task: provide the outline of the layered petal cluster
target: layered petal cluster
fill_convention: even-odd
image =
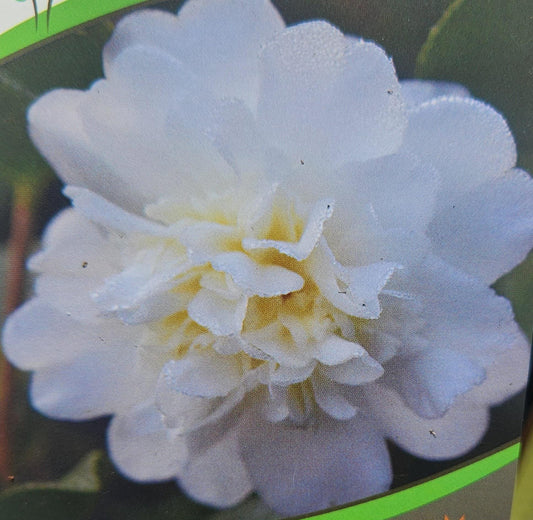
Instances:
[[[254,490],[280,514],[301,514],[386,491],[393,480],[386,439],[421,458],[450,459],[473,449],[487,429],[490,406],[502,402],[526,384],[528,350],[508,302],[488,287],[525,257],[533,242],[533,184],[527,174],[515,168],[515,144],[503,117],[460,87],[426,82],[399,82],[391,61],[376,44],[346,36],[323,20],[287,27],[268,0],[190,0],[177,15],[153,10],[136,12],[121,20],[103,52],[105,76],[87,91],[55,90],[40,98],[28,111],[31,139],[64,182],[72,205],[48,226],[42,250],[30,259],[29,268],[37,273],[34,297],[9,318],[2,335],[7,357],[20,368],[33,371],[31,397],[34,407],[52,418],[76,420],[112,415],[108,438],[111,457],[123,474],[140,481],[175,479],[190,496],[219,508],[236,504]]]

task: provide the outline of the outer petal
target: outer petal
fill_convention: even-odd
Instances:
[[[137,13],[126,18],[117,28],[113,38],[105,49],[104,62],[107,67],[125,47],[137,43],[164,48],[168,52],[178,57],[199,75],[209,81],[210,85],[218,96],[236,97],[243,99],[253,106],[255,102],[257,67],[257,57],[262,45],[276,33],[284,28],[284,23],[277,12],[270,3],[264,0],[250,0],[214,1],[196,0],[187,3],[180,11],[178,17],[155,11],[148,11]]]
[[[142,405],[123,415],[116,415],[111,422],[108,432],[108,447],[113,461],[128,478],[139,481],[151,481],[166,480],[178,474],[186,461],[187,451],[184,439],[175,435],[173,431],[165,427],[161,413],[152,405]]]
[[[404,115],[394,68],[381,49],[374,44],[346,39],[339,31],[325,22],[310,22],[291,27],[281,33],[265,49],[262,55],[262,79],[258,115],[258,119],[270,140],[285,151],[295,165],[308,161],[320,166],[343,163],[350,159],[363,160],[392,153],[399,147],[404,127]]]
[[[519,170],[513,170],[502,177],[483,184],[470,192],[450,199],[434,219],[429,229],[434,251],[445,260],[473,276],[478,277],[488,284],[493,282],[523,260],[533,245],[533,182],[528,174]]]
[[[294,515],[318,510],[363,498],[387,490],[392,479],[388,452],[384,440],[374,427],[371,417],[362,417],[358,414],[353,420],[340,422],[321,415],[316,423],[307,427],[257,422],[251,416],[240,434],[241,453],[258,492],[270,507],[282,515]]]
[[[515,321],[510,303],[474,278],[470,277],[439,260],[434,258],[428,258],[426,265],[412,272],[409,281],[409,289],[420,302],[419,317],[426,323],[419,332],[424,335],[431,348],[449,348],[475,360],[483,367],[490,365],[498,354],[507,350],[523,336]]]
[[[217,507],[228,507],[236,504],[245,498],[253,489],[248,472],[240,456],[237,435],[234,429],[212,445],[204,452],[199,455],[192,457],[180,475],[179,483],[189,495],[206,504]]]
[[[29,132],[33,142],[55,171],[65,183],[83,186],[98,193],[103,194],[112,201],[132,210],[139,210],[145,200],[144,194],[136,189],[135,185],[119,176],[94,147],[85,130],[79,110],[86,96],[84,92],[60,89],[46,94],[38,99],[30,108],[28,112]]]
[[[459,457],[475,447],[485,433],[489,423],[489,414],[488,407],[483,407],[476,403],[470,402],[467,397],[458,398],[456,404],[441,418],[426,419],[419,416],[406,406],[399,395],[395,391],[380,384],[372,384],[365,388],[364,392],[369,412],[377,421],[383,430],[384,434],[404,449],[417,456],[427,459],[436,460]]]
[[[15,311],[8,319],[3,330],[2,341],[4,352],[10,361],[23,370],[37,370],[61,363],[69,363],[85,351],[101,349],[106,342],[113,341],[115,336],[122,333],[121,327],[96,327],[78,322],[73,318],[65,315],[52,307],[40,298],[34,298]]]
[[[516,151],[513,138],[503,117],[490,107],[481,102],[466,98],[441,98],[423,104],[409,114],[409,122],[403,145],[438,170],[441,176],[442,188],[439,203],[444,205],[458,192],[464,192],[488,180],[493,179],[514,166],[516,161]]]
[[[392,378],[394,387],[398,391],[410,408],[422,417],[429,418],[441,417],[453,404],[457,396],[462,395],[481,383],[485,378],[485,370],[474,361],[457,352],[445,349],[433,349],[426,352],[410,358],[394,360],[388,368],[388,379]]]
[[[157,380],[157,372],[152,372],[148,366],[138,367],[135,344],[123,345],[107,344],[105,348],[80,355],[70,362],[40,370],[33,374],[31,385],[31,398],[33,406],[47,416],[58,419],[84,420],[114,413],[129,407],[145,399]]]

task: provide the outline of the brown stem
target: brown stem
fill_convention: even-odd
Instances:
[[[6,285],[3,307],[4,314],[7,315],[14,311],[22,301],[25,273],[25,258],[32,231],[32,205],[33,199],[31,187],[26,184],[15,185],[11,213],[10,237],[8,244],[7,272]],[[10,409],[13,380],[13,369],[0,352],[0,483],[4,484],[10,481],[11,472],[10,447]]]

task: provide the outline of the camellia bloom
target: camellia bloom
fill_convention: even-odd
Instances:
[[[57,90],[43,96],[28,111],[31,139],[63,180],[73,207],[62,212],[46,230],[43,249],[30,260],[29,267],[38,274],[34,297],[9,318],[3,336],[7,357],[20,368],[33,371],[31,397],[34,407],[52,418],[79,420],[112,414],[108,437],[110,456],[126,477],[141,481],[175,479],[191,497],[217,507],[231,506],[255,490],[279,514],[305,513],[388,490],[393,478],[386,439],[420,457],[439,460],[458,456],[475,447],[487,429],[490,408],[524,387],[529,349],[507,302],[488,286],[524,258],[532,244],[533,184],[527,174],[517,169],[515,143],[502,116],[458,86],[398,81],[391,61],[377,45],[344,35],[324,21],[287,27],[267,0],[190,0],[177,15],[143,10],[123,18],[103,53],[105,76],[87,91]]]

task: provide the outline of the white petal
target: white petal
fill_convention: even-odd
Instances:
[[[445,260],[462,270],[490,284],[523,260],[533,245],[533,182],[528,174],[519,170],[512,170],[504,176],[481,185],[471,192],[450,199],[434,219],[429,230],[435,252]]]
[[[270,385],[269,390],[268,397],[266,397],[262,409],[262,411],[266,419],[270,422],[279,422],[287,418],[290,413],[289,407],[287,402],[288,396],[288,387],[284,386],[277,387],[279,386]]]
[[[237,252],[230,252],[228,253],[222,253],[212,260],[211,263],[214,269],[228,273],[232,278],[236,285],[240,286],[249,296],[254,295],[262,297],[270,297],[289,293],[300,290],[303,287],[304,281],[302,277],[296,273],[280,266],[274,265],[261,265],[255,262],[243,253]]]
[[[221,403],[221,398],[208,398],[191,395],[187,395],[178,391],[173,387],[172,378],[162,372],[158,381],[155,393],[156,403],[156,407],[163,417],[163,421],[166,427],[172,429],[178,434],[188,433],[199,428],[207,418]]]
[[[73,186],[68,186],[63,190],[65,195],[71,199],[74,207],[87,218],[93,222],[98,223],[115,230],[120,233],[139,233],[160,236],[164,236],[167,232],[165,227],[137,215],[132,214],[113,204],[101,196],[94,193],[86,189]]]
[[[363,354],[344,363],[333,366],[321,365],[318,370],[321,374],[327,378],[342,384],[353,385],[363,385],[374,381],[382,376],[384,372],[384,368],[365,351]]]
[[[350,163],[342,167],[338,174],[346,177],[345,184],[350,180],[352,185],[351,189],[352,193],[345,194],[343,198],[349,197],[352,201],[352,209],[356,199],[358,204],[365,204],[370,205],[377,221],[383,229],[396,228],[403,228],[424,232],[433,215],[437,193],[440,186],[440,181],[437,171],[427,163],[408,153],[398,153],[362,163]]]
[[[362,356],[366,351],[362,346],[354,342],[348,341],[338,336],[334,335],[329,337],[318,345],[318,351],[315,357],[320,363],[331,366],[343,363],[353,358]]]
[[[114,328],[107,326],[95,327],[91,324],[83,324],[53,308],[40,298],[34,298],[19,308],[9,316],[3,329],[2,342],[6,357],[21,370],[35,370],[61,363],[69,363],[85,351],[106,348],[108,343],[115,341],[116,336],[120,337],[128,333],[119,325]]]
[[[48,226],[43,240],[44,249],[30,258],[28,262],[28,269],[41,273],[35,284],[35,292],[52,306],[67,315],[75,316],[77,319],[94,322],[99,321],[99,310],[89,295],[101,284],[102,278],[112,275],[120,261],[120,252],[113,242],[107,239],[105,232],[72,209],[67,209],[60,213]]]
[[[509,343],[503,351],[495,358],[494,362],[485,369],[486,375],[485,381],[480,385],[472,389],[468,395],[469,400],[476,401],[482,405],[489,405],[493,406],[501,404],[510,397],[514,395],[523,389],[527,383],[529,370],[529,363],[531,350],[529,341],[523,335],[516,339],[515,343]]]
[[[342,420],[352,419],[357,413],[357,408],[348,402],[339,390],[338,386],[323,377],[316,376],[311,380],[313,387],[315,400],[322,410],[335,419]]]
[[[421,303],[420,317],[425,321],[424,334],[432,348],[449,348],[474,359],[484,367],[492,363],[495,356],[504,351],[523,336],[515,321],[510,303],[504,298],[497,296],[494,291],[475,279],[435,258],[428,258],[425,266],[413,271],[409,281],[409,288]]]
[[[169,479],[178,474],[186,461],[187,451],[184,441],[165,426],[160,412],[152,405],[142,405],[125,414],[115,416],[111,422],[108,431],[108,446],[111,457],[122,473],[131,479],[139,481],[156,481]]]
[[[470,97],[469,91],[461,85],[455,83],[440,81],[414,80],[402,80],[400,83],[402,95],[406,103],[408,108],[414,108],[423,103],[439,97]]]
[[[30,108],[28,112],[29,132],[33,142],[52,167],[65,183],[73,185],[83,186],[94,192],[105,196],[111,201],[133,211],[140,209],[145,199],[144,194],[114,172],[112,168],[97,151],[84,129],[79,109],[86,96],[84,92],[63,89],[52,91],[39,98]]]
[[[312,362],[302,367],[279,366],[275,371],[273,371],[270,376],[270,383],[284,387],[302,382],[308,379],[314,370],[316,364]]]
[[[307,258],[313,250],[321,237],[325,221],[330,218],[333,212],[333,200],[324,200],[316,203],[310,213],[306,227],[299,241],[295,243],[273,240],[264,240],[249,238],[245,238],[242,242],[243,248],[248,250],[273,248],[286,255],[301,261]]]
[[[175,277],[187,270],[191,266],[185,258],[174,257],[159,250],[152,251],[148,250],[135,257],[130,267],[115,275],[106,278],[103,285],[92,291],[92,297],[102,311],[108,314],[113,313],[129,324],[134,324],[155,320],[186,309],[189,302],[189,295],[169,291],[176,284]]]
[[[296,345],[293,340],[283,333],[283,326],[277,321],[259,329],[244,333],[243,338],[246,342],[255,347],[286,368],[302,368],[308,366],[311,360],[312,353],[307,347],[307,345]]]
[[[138,367],[135,344],[118,346],[102,344],[105,348],[79,355],[71,362],[38,371],[33,374],[30,392],[33,406],[42,413],[55,419],[84,420],[111,414],[142,401],[155,383],[158,372],[152,372],[148,366]]]
[[[436,167],[440,174],[442,183],[441,203],[446,204],[455,193],[467,191],[473,187],[496,177],[514,166],[516,161],[516,151],[513,138],[503,117],[487,105],[468,98],[459,98],[451,99],[441,98],[422,105],[410,113],[409,122],[404,141],[404,145],[424,161]]]
[[[321,416],[317,422],[308,427],[274,424],[257,420],[255,416],[251,416],[246,428],[241,431],[240,439],[242,455],[258,493],[273,510],[284,516],[308,513],[367,497],[387,490],[392,480],[388,451],[383,439],[373,426],[372,420],[368,417],[346,421],[337,421]]]
[[[189,256],[194,263],[201,264],[209,261],[217,255],[235,248],[235,244],[238,243],[238,231],[232,226],[225,225],[209,222],[201,222],[189,225],[179,232],[179,237],[182,244],[187,248],[187,252]]]
[[[398,148],[405,123],[399,89],[393,66],[379,47],[370,43],[346,39],[338,30],[324,21],[303,23],[289,28],[272,41],[262,53],[262,78],[258,120],[264,124],[263,130],[270,140],[282,148],[296,165],[301,161],[322,165],[339,164],[350,159],[363,160],[391,153]]]
[[[395,270],[399,268],[398,264],[387,262],[380,262],[366,266],[354,267],[344,267],[336,261],[324,240],[315,250],[309,261],[309,272],[325,297],[338,309],[350,315],[367,319],[377,319],[382,311],[378,296]],[[341,290],[340,281],[345,289]]]
[[[263,0],[243,1],[236,0],[229,2],[195,0],[186,4],[180,11],[178,18],[168,14],[151,11],[140,12],[126,18],[118,26],[111,43],[107,45],[103,62],[108,63],[127,46],[136,43],[152,46],[159,46],[178,57],[199,75],[209,82],[211,88],[220,96],[236,97],[246,100],[253,106],[257,86],[254,80],[257,73],[257,56],[261,46],[276,32],[284,27],[283,21],[270,3]]]
[[[343,282],[347,284],[347,295],[358,310],[356,316],[361,318],[370,319],[374,319],[378,318],[381,312],[381,307],[378,296],[392,275],[394,271],[401,266],[388,262],[381,262],[365,266],[344,269],[344,273],[339,277]]]
[[[175,391],[190,396],[206,397],[210,398],[214,397],[225,396],[241,382],[242,372],[239,361],[234,356],[224,356],[210,350],[200,351],[194,348],[189,350],[186,356],[178,360],[171,360],[164,365],[162,373],[169,387]]]
[[[403,398],[408,406],[420,416],[429,419],[443,416],[446,411],[452,406],[456,398],[482,383],[485,378],[485,370],[474,361],[455,351],[443,349],[433,349],[429,351],[407,359],[394,359],[387,369],[387,380],[392,377],[394,386]]]
[[[214,335],[223,336],[240,332],[246,312],[247,304],[247,297],[242,297],[238,300],[229,300],[224,298],[215,292],[207,289],[200,289],[188,306],[189,315],[194,321],[210,330]]]
[[[365,388],[365,396],[370,408],[370,412],[379,422],[386,436],[401,447],[416,456],[432,460],[436,460],[459,457],[475,447],[485,433],[489,422],[489,414],[488,409],[468,401],[466,396],[458,398],[456,403],[443,417],[430,419],[421,418],[408,407],[404,403],[399,395],[391,389],[379,384],[375,384]]]
[[[240,455],[236,432],[230,432],[220,440],[211,446],[203,453],[191,459],[180,476],[179,483],[187,493],[196,499],[206,504],[217,507],[228,507],[236,504],[245,498],[252,491],[253,486],[245,466]]]

